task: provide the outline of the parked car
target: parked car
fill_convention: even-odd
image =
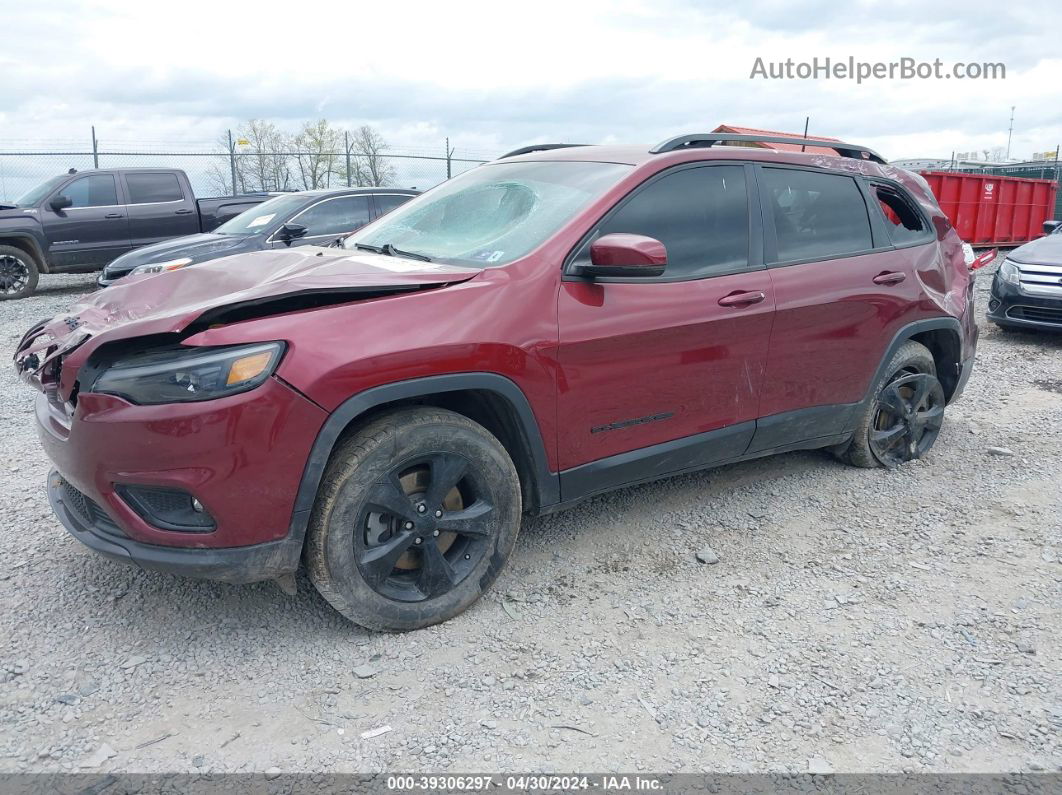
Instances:
[[[22,298],[34,291],[40,273],[96,271],[125,252],[163,240],[211,230],[250,207],[268,199],[273,194],[263,193],[197,200],[185,173],[179,169],[124,168],[120,169],[97,169],[60,175],[35,186],[12,203],[0,203],[0,299]]]
[[[1021,329],[1038,329],[1062,331],[1062,225],[1055,219],[1043,223],[1045,235],[1013,250],[1007,255],[993,277],[987,317],[1004,330]]]
[[[390,188],[345,188],[326,190],[314,190],[276,196],[219,226],[212,232],[177,238],[134,250],[119,257],[105,267],[98,280],[99,286],[109,286],[117,280],[134,273],[155,273],[173,270],[235,254],[296,245],[329,245],[417,195],[418,191]]]
[[[367,627],[402,631],[444,621],[471,606],[495,579],[513,550],[523,514],[556,510],[617,487],[785,451],[824,448],[856,467],[892,467],[926,455],[938,437],[947,404],[958,398],[971,371],[977,338],[972,282],[960,242],[920,177],[888,166],[869,149],[836,142],[802,141],[839,150],[837,158],[715,144],[734,136],[709,134],[678,137],[654,147],[573,147],[513,155],[454,177],[345,239],[343,250],[308,246],[250,253],[98,291],[66,314],[30,328],[16,350],[15,367],[36,389],[39,436],[56,469],[47,484],[53,510],[73,536],[103,555],[149,568],[233,582],[275,579],[290,588],[301,560],[319,591],[341,614]]]

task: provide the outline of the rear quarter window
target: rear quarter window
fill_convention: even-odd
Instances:
[[[871,192],[876,200],[892,243],[897,246],[909,245],[928,241],[931,237],[929,228],[923,216],[918,210],[913,201],[901,190],[892,186],[875,184],[870,184]]]

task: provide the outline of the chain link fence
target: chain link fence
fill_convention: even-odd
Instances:
[[[490,156],[459,156],[444,146],[439,146],[437,155],[425,148],[389,148],[374,156],[357,151],[313,152],[296,151],[258,152],[236,151],[232,152],[202,151],[193,146],[168,148],[142,144],[138,146],[113,145],[95,150],[66,146],[24,142],[0,141],[0,199],[12,201],[44,180],[74,169],[137,167],[178,168],[186,172],[198,197],[218,196],[254,190],[299,190],[313,187],[334,188],[364,183],[372,172],[387,186],[426,189],[490,160]]]

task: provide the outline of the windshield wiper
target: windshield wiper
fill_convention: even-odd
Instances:
[[[389,243],[378,246],[356,242],[353,246],[357,249],[370,251],[381,254],[406,258],[428,262],[432,261],[431,257],[420,253],[406,251],[398,248]]]

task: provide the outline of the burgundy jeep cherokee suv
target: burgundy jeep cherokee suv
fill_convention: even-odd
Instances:
[[[857,467],[894,466],[927,453],[971,370],[976,342],[971,283],[960,241],[923,181],[862,147],[814,140],[838,157],[717,144],[778,140],[710,134],[678,137],[650,149],[626,146],[534,146],[459,175],[357,232],[340,249],[311,247],[242,254],[196,268],[140,277],[84,299],[72,312],[31,328],[16,350],[16,368],[39,391],[36,412],[40,438],[55,467],[47,488],[57,517],[76,538],[103,555],[151,569],[234,582],[274,579],[290,587],[301,559],[322,595],[345,616],[369,628],[410,629],[445,620],[467,608],[491,585],[513,549],[523,513],[550,511],[611,489],[691,470],[797,449],[826,448]]]

